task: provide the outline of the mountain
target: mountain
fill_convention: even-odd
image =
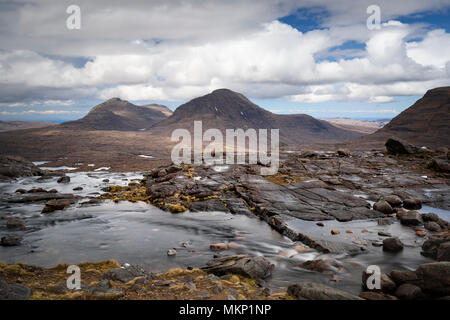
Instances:
[[[12,120],[10,121],[0,121],[0,132],[18,130],[28,129],[39,128],[47,127],[55,125],[57,125],[57,123],[51,122],[29,121],[22,121]]]
[[[150,130],[154,135],[170,137],[172,131],[178,128],[185,128],[192,132],[194,121],[202,120],[203,130],[210,128],[216,128],[220,130],[241,128],[246,129],[250,128],[259,129],[280,129],[280,141],[290,144],[301,145],[317,142],[332,142],[350,140],[357,138],[363,134],[338,128],[327,122],[319,120],[305,114],[287,115],[279,115],[268,111],[254,104],[242,94],[226,89],[218,89],[209,94],[194,99],[178,107],[172,115],[153,126]]]
[[[138,106],[118,98],[112,98],[92,108],[84,118],[74,121],[64,123],[61,126],[72,129],[97,130],[137,131],[138,130],[147,129],[156,123],[166,118],[172,113],[167,107],[160,105],[156,105]]]
[[[362,138],[361,141],[380,141],[384,142],[389,136],[396,136],[404,139],[412,143],[438,148],[439,147],[450,147],[450,87],[442,87],[428,90],[424,96],[407,109],[394,118],[384,127],[373,134]]]
[[[360,120],[348,118],[326,118],[320,119],[330,123],[337,127],[348,130],[368,134],[374,133],[388,123],[391,119],[367,120]]]

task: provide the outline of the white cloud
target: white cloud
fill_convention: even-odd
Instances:
[[[34,5],[16,4],[16,9],[7,8],[0,15],[0,27],[7,25],[9,32],[0,33],[0,91],[3,103],[15,106],[39,99],[41,106],[52,105],[49,100],[56,100],[54,106],[86,96],[104,99],[116,96],[129,100],[187,100],[221,87],[227,87],[255,98],[270,98],[287,97],[297,102],[366,101],[377,103],[392,102],[395,95],[420,95],[433,86],[448,85],[450,78],[450,35],[443,30],[433,30],[423,35],[423,40],[407,41],[423,33],[420,26],[403,24],[394,20],[384,23],[381,30],[368,31],[365,24],[367,1],[337,3],[328,1],[259,1],[255,2],[202,0],[201,4],[194,5],[188,1],[167,2],[163,1],[138,1],[126,6],[117,1],[79,2],[82,9],[82,29],[78,33],[65,30],[65,4],[45,0]],[[323,25],[329,27],[303,33],[285,24],[273,20],[302,6],[308,8],[321,5],[328,10]],[[445,1],[414,1],[405,5],[390,1],[379,1],[383,21],[395,16],[444,7]],[[354,50],[332,49],[352,40],[365,43],[365,48]],[[91,58],[82,66],[76,67],[66,58],[85,54]]]

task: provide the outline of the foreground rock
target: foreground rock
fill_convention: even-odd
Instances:
[[[385,145],[388,153],[394,155],[409,154],[413,154],[417,153],[424,152],[422,149],[409,143],[402,139],[395,137],[391,137],[386,141]]]
[[[383,277],[381,283],[381,290],[374,290],[376,291],[380,291],[385,294],[393,294],[398,298],[403,300],[428,299],[438,299],[450,295],[450,262],[434,262],[420,265],[415,271],[403,270],[393,270],[388,277],[384,279],[384,286],[383,283]],[[363,275],[363,286],[367,285],[366,284],[367,275]],[[386,286],[386,279],[390,279],[389,280]]]
[[[27,176],[40,176],[45,175],[45,172],[40,169],[32,163],[28,161],[21,157],[15,156],[2,155],[0,158],[0,180],[6,180],[14,178],[22,177]]]
[[[32,290],[29,288],[25,286],[18,284],[9,284],[4,281],[3,282],[0,278],[0,300],[28,300],[32,294]]]
[[[223,275],[230,273],[238,274],[254,279],[264,279],[270,276],[273,269],[275,266],[263,257],[251,257],[247,255],[234,255],[232,256],[228,256],[216,258],[207,262],[206,266],[202,267],[201,269],[208,273],[212,273],[216,275]]]
[[[383,240],[383,250],[390,252],[395,252],[393,253],[403,250],[403,243],[397,238],[388,238]]]
[[[422,250],[421,254],[427,257],[440,261],[450,261],[450,235],[446,234],[442,234],[444,235],[439,235],[433,236],[428,239],[424,242],[422,246]]]
[[[12,234],[10,234],[1,238],[0,243],[3,246],[16,246],[20,245],[23,240],[23,239],[21,236]]]
[[[6,265],[0,262],[0,275],[5,278],[0,280],[0,299],[60,300],[172,300],[186,300],[190,299],[209,300],[245,300],[264,299],[277,300],[290,298],[284,290],[279,290],[272,293],[259,285],[257,281],[241,275],[229,274],[219,277],[195,268],[187,270],[178,268],[172,269],[165,273],[155,274],[145,271],[139,266],[125,264],[121,266],[114,260],[93,263],[89,262],[79,264],[82,276],[81,289],[69,290],[66,285],[68,264],[61,264],[53,268],[44,269],[23,264]],[[14,284],[20,281],[20,285]]]
[[[299,300],[363,300],[359,297],[351,294],[325,285],[316,283],[308,282],[302,282],[292,285],[290,285],[287,290],[288,294]]]

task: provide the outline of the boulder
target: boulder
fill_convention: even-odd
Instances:
[[[219,276],[227,274],[227,273],[238,274],[255,279],[262,279],[266,278],[270,276],[274,267],[275,266],[263,257],[260,256],[256,257],[251,257],[247,255],[235,255],[229,256],[215,258],[207,262],[206,266],[202,267],[201,269],[208,273],[212,273]]]
[[[379,290],[375,289],[371,290],[372,291],[379,291],[387,293],[393,292],[396,288],[396,283],[386,274],[381,274],[380,281],[381,288]],[[362,276],[362,285],[364,289],[368,289],[367,285],[367,281],[371,274],[370,274],[365,271],[363,271]]]
[[[433,236],[428,239],[423,243],[422,248],[421,254],[426,257],[432,258],[433,259],[437,259],[439,249],[441,245],[450,242],[450,236],[443,236],[437,235],[439,236]],[[445,248],[449,248],[445,245],[441,251],[441,258],[447,256],[444,254]]]
[[[395,195],[389,195],[383,198],[383,199],[391,205],[391,207],[401,207],[403,202],[401,198]]]
[[[424,227],[428,230],[433,232],[437,232],[441,231],[441,227],[440,226],[437,222],[432,221],[428,221],[424,223]]]
[[[299,300],[362,300],[362,298],[335,288],[330,287],[323,284],[316,283],[310,282],[302,282],[296,284],[290,285],[287,290],[287,293],[293,297]]]
[[[433,158],[435,159],[430,160],[427,165],[427,168],[434,170],[434,171],[448,173],[450,172],[450,162],[447,160],[439,159]]]
[[[395,137],[391,137],[386,141],[385,146],[387,150],[388,153],[393,155],[406,154],[413,154],[423,152],[420,148],[409,143],[402,139]]]
[[[414,226],[421,225],[422,223],[422,219],[420,213],[416,211],[412,210],[407,212],[400,217],[400,220],[401,224],[409,226]]]
[[[332,259],[319,259],[315,260],[309,260],[299,265],[301,268],[313,271],[324,273],[337,273],[341,272],[345,270],[342,265],[338,260]]]
[[[16,178],[24,176],[30,176],[43,175],[46,173],[40,169],[32,163],[28,161],[21,157],[15,156],[2,155],[0,158],[0,176],[6,179]]]
[[[388,238],[383,240],[383,250],[391,252],[398,252],[402,250],[403,250],[403,243],[397,238]]]
[[[379,200],[381,201],[376,202],[373,207],[374,210],[381,212],[385,214],[390,214],[393,212],[393,208],[391,206],[388,202],[384,200]]]
[[[432,295],[443,296],[450,295],[450,262],[434,262],[420,265],[416,271],[419,281],[415,284],[421,288],[423,292],[426,292]]]
[[[408,198],[403,201],[403,206],[405,209],[412,210],[418,210],[422,208],[422,202],[420,199],[412,198]]]
[[[418,279],[417,275],[414,271],[404,270],[392,270],[390,274],[390,278],[398,285],[400,285],[409,282],[413,282],[417,280]]]
[[[18,284],[8,284],[0,279],[0,300],[28,300],[32,294],[32,290],[29,288],[25,286]]]
[[[403,300],[414,300],[420,297],[422,294],[421,288],[415,285],[414,285],[406,283],[400,285],[395,292],[395,296]]]
[[[450,261],[450,241],[442,243],[441,243],[437,251],[437,257],[436,257],[438,261]]]

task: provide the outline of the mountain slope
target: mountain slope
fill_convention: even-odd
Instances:
[[[151,128],[151,132],[157,135],[170,137],[172,131],[178,128],[184,128],[192,131],[194,121],[202,120],[203,130],[210,128],[216,128],[220,130],[241,128],[244,129],[252,128],[257,129],[280,129],[280,140],[286,143],[299,145],[317,142],[330,142],[350,140],[360,136],[362,134],[338,128],[325,121],[318,120],[310,116],[302,114],[292,115],[280,115],[274,114],[254,104],[243,95],[227,89],[218,89],[209,94],[192,100],[178,107],[175,111],[172,116],[158,123]]]
[[[47,127],[57,125],[57,123],[53,122],[28,121],[23,121],[12,120],[8,121],[0,121],[0,132],[7,131],[19,130],[30,129]]]
[[[441,87],[433,89],[427,91],[425,95],[410,107],[391,120],[387,125],[373,134],[362,138],[362,141],[374,141],[378,140],[382,141],[391,136],[397,136],[413,143],[433,147],[450,147],[450,87]]]
[[[112,98],[92,108],[88,114],[84,118],[74,121],[64,123],[61,126],[72,129],[95,130],[107,130],[130,131],[134,131],[148,128],[167,117],[167,115],[170,110],[164,106],[158,105],[138,106],[118,98]]]

